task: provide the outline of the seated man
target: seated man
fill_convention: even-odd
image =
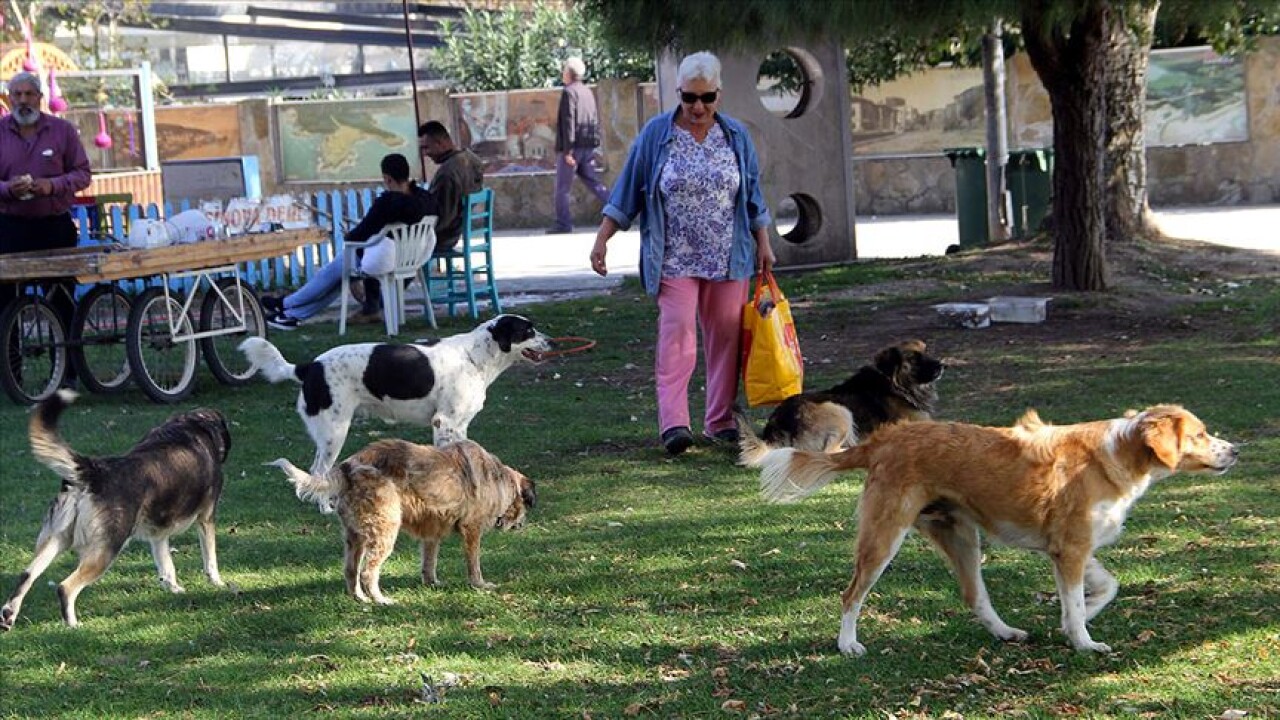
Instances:
[[[471,150],[456,147],[445,125],[437,121],[428,121],[419,127],[418,132],[420,153],[437,164],[437,169],[425,193],[427,201],[427,214],[437,216],[435,254],[440,254],[456,246],[462,234],[462,225],[465,220],[465,204],[467,196],[480,190],[483,184],[483,163]],[[364,302],[380,297],[380,287],[377,279],[367,278],[364,283]]]
[[[385,191],[377,197],[362,220],[345,236],[345,242],[365,242],[376,236],[386,225],[396,223],[413,224],[430,214],[426,191],[410,179],[410,167],[405,155],[394,153],[384,157],[381,162]],[[341,289],[343,266],[342,257],[336,257],[315,274],[298,290],[283,297],[263,296],[260,301],[267,312],[267,325],[280,330],[294,330],[303,321],[321,312],[337,299]],[[380,317],[380,292],[376,291],[365,293],[360,313],[355,319],[359,322],[377,322]],[[388,249],[394,259],[394,249],[390,247],[391,240],[382,239],[379,243],[357,254],[362,267],[384,260]]]

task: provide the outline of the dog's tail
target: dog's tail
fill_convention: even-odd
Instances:
[[[279,468],[284,472],[289,482],[294,486],[296,497],[305,502],[315,502],[323,513],[331,513],[336,505],[337,498],[345,488],[345,475],[340,467],[334,468],[323,475],[314,475],[295,466],[286,459],[282,458],[265,464]]]
[[[869,467],[869,451],[867,445],[858,445],[838,453],[827,453],[784,448],[772,449],[765,453],[759,464],[761,468],[761,495],[767,502],[780,503],[793,503],[807,498],[837,478],[845,470]]]
[[[62,478],[64,483],[78,487],[84,487],[84,483],[80,476],[80,466],[86,459],[67,445],[57,432],[57,423],[64,410],[77,399],[78,394],[68,389],[60,389],[37,406],[33,412],[29,424],[29,440],[34,457]]]
[[[750,420],[740,408],[735,406],[734,415],[738,430],[740,451],[738,464],[747,467],[759,467],[766,454],[774,448],[767,444],[755,433]]]
[[[262,337],[252,336],[247,338],[239,345],[239,349],[250,363],[252,371],[260,373],[273,384],[289,379],[300,381],[296,374],[296,366],[288,362],[274,345]]]

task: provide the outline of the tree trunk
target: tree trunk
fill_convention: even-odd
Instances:
[[[1149,60],[1159,0],[1123,0],[1115,3],[1108,21],[1107,41],[1106,96],[1107,105],[1106,168],[1107,197],[1106,216],[1108,242],[1133,242],[1160,236],[1148,203],[1144,113]]]
[[[1105,75],[1108,61],[1106,35],[1109,10],[1106,0],[1088,0],[1073,17],[1064,20],[1050,19],[1046,7],[1049,3],[1027,2],[1023,14],[1022,23],[1028,56],[1050,98],[1054,128],[1053,225],[1054,251],[1052,283],[1055,288],[1070,290],[1106,290],[1109,280],[1104,252],[1106,232],[1105,217],[1106,198],[1105,169],[1106,108]]]

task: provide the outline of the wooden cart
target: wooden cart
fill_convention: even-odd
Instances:
[[[81,384],[96,392],[113,392],[125,388],[131,378],[154,402],[175,403],[189,396],[194,387],[198,346],[215,378],[228,385],[248,382],[251,370],[235,348],[245,336],[266,334],[265,316],[253,291],[240,282],[240,264],[291,254],[301,246],[324,242],[328,236],[322,228],[307,228],[147,249],[133,249],[117,245],[90,246],[0,256],[0,282],[21,284],[26,290],[0,314],[0,384],[11,398],[20,403],[35,403],[51,395],[64,381],[69,367],[74,367]],[[91,288],[77,299],[70,329],[37,287],[51,280],[69,277]],[[118,281],[139,279],[159,280],[135,296],[125,293]],[[170,286],[185,279],[186,290],[178,293]]]

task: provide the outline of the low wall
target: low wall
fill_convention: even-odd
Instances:
[[[1257,49],[1244,59],[1245,90],[1248,106],[1248,140],[1237,142],[1148,148],[1148,193],[1154,206],[1280,203],[1280,38],[1261,38]],[[941,154],[874,156],[859,154],[856,145],[851,158],[856,214],[864,216],[955,212],[955,171]],[[375,182],[332,184],[282,182],[278,144],[270,102],[260,99],[239,103],[238,138],[241,154],[259,156],[263,192],[303,194],[322,190],[377,187]],[[602,151],[605,169],[601,179],[610,187],[644,118],[652,112],[634,80],[600,80],[595,88],[603,124]],[[533,229],[549,227],[554,219],[554,172],[490,175],[486,182],[496,190],[495,226],[504,229]],[[1010,141],[1014,146],[1050,144],[1047,99],[1023,53],[1008,59]],[[438,119],[458,128],[454,104],[443,90],[424,90],[415,98],[421,119]],[[584,229],[599,224],[601,203],[576,179],[570,196],[575,225]],[[760,148],[763,156],[787,151],[784,146]],[[188,128],[183,139],[202,137]],[[828,161],[834,169],[841,158],[832,155]],[[217,136],[217,127],[203,131]]]

